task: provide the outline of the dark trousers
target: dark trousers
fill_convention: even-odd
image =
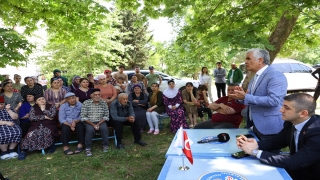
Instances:
[[[214,123],[210,120],[209,120],[207,121],[206,121],[199,123],[193,127],[195,128],[193,129],[228,129],[235,128],[233,124],[226,122],[218,123]]]
[[[258,130],[253,124],[253,131],[260,141],[263,140],[271,139],[272,138],[278,134],[265,135],[258,131]],[[277,149],[275,150],[270,151],[277,154],[280,154],[281,149]]]
[[[211,120],[212,115],[212,111],[208,108],[198,108],[198,115],[201,119],[204,115],[203,116],[203,112],[207,112],[209,120]]]
[[[71,130],[70,126],[63,124],[61,124],[61,141],[63,145],[64,146],[68,146],[70,140]],[[75,129],[77,137],[78,143],[84,144],[85,142],[84,135],[85,137],[84,130],[84,124],[82,122],[78,122],[75,127]]]
[[[317,101],[318,98],[320,94],[320,87],[318,84],[315,90],[314,95],[315,96],[313,96],[315,101]]]
[[[113,126],[114,127],[117,140],[117,144],[122,143],[123,135],[122,137],[123,131],[123,125],[131,126],[131,129],[134,136],[134,141],[139,141],[141,138],[140,130],[139,125],[137,120],[136,120],[132,123],[128,121],[123,122],[121,121],[111,120],[110,122]]]
[[[20,127],[22,131],[22,138],[24,138],[28,131],[30,127],[31,123],[30,121],[25,122],[21,121],[20,122]]]
[[[85,138],[85,143],[86,149],[91,149],[92,144],[92,140],[94,136],[96,131],[94,127],[93,126],[89,124],[85,124],[86,131]],[[99,129],[102,139],[102,145],[104,146],[108,146],[109,134],[108,128],[106,123],[101,123]],[[99,122],[94,122],[94,124],[97,124]]]
[[[218,98],[221,98],[221,94],[222,92],[222,97],[226,96],[226,83],[215,83],[217,91],[217,94]]]

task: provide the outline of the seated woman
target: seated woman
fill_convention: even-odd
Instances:
[[[55,151],[54,138],[56,136],[58,136],[57,125],[53,120],[56,115],[57,111],[55,106],[47,103],[45,98],[41,95],[37,95],[35,98],[35,105],[30,109],[29,117],[31,124],[27,134],[26,135],[22,144],[22,150],[26,151],[27,150],[31,151],[44,149],[49,148],[49,153],[53,153]]]
[[[26,85],[21,88],[21,95],[26,103],[26,97],[28,93],[33,93],[35,95],[43,95],[43,87],[39,84],[34,82],[33,78],[31,77],[25,77],[24,80],[26,84]]]
[[[22,133],[20,128],[16,123],[14,120],[18,119],[18,114],[12,111],[11,107],[10,109],[10,104],[5,105],[5,101],[3,96],[0,96],[0,148],[1,150],[0,157],[3,161],[4,160],[12,158],[16,158],[19,156],[18,155],[14,150],[17,145],[20,141]]]
[[[197,101],[198,97],[198,93],[196,89],[194,88],[192,83],[191,82],[187,82],[186,85],[186,90],[185,88],[182,92],[183,105],[188,115],[190,122],[190,126],[188,127],[193,128],[197,123],[197,114],[198,114],[197,110],[197,106],[198,102]]]
[[[148,132],[148,134],[153,133],[153,130],[155,135],[158,134],[159,134],[159,129],[158,125],[159,125],[158,115],[165,112],[165,107],[163,103],[162,93],[163,92],[159,91],[159,84],[157,83],[153,83],[151,86],[152,91],[153,92],[149,93],[149,100],[150,108],[148,108],[146,113],[148,125],[149,125],[150,129]]]
[[[16,92],[13,92],[12,83],[8,81],[7,81],[3,83],[2,87],[3,87],[1,91],[1,95],[3,95],[6,102],[4,103],[12,105],[10,106],[17,114],[21,106],[23,101],[23,99],[20,93]]]
[[[82,104],[85,100],[91,99],[90,94],[91,94],[91,90],[93,89],[89,88],[89,80],[86,78],[80,78],[80,85],[79,89],[75,90],[74,93],[76,95],[77,99],[78,102],[79,100]]]
[[[168,87],[163,93],[163,98],[166,109],[166,112],[171,119],[170,126],[170,131],[175,134],[180,127],[181,125],[184,129],[188,129],[188,127],[187,123],[183,106],[181,104],[183,103],[182,98],[180,91],[176,88],[175,89],[175,84],[174,80],[169,80],[168,83]]]
[[[80,76],[74,76],[73,81],[72,79],[72,84],[70,86],[70,92],[73,92],[73,94],[75,90],[79,89],[80,83]]]
[[[203,85],[200,85],[198,88],[199,94],[198,103],[199,101],[198,106],[198,114],[200,118],[201,118],[204,123],[205,120],[203,114],[203,112],[207,112],[208,116],[208,117],[210,120],[212,116],[212,112],[210,108],[208,108],[209,104],[208,97],[207,98],[207,93],[208,89],[207,86]]]
[[[48,104],[50,104],[55,105],[57,109],[62,105],[65,101],[64,97],[66,93],[67,93],[65,89],[61,88],[60,82],[59,79],[55,78],[52,78],[50,83],[51,85],[50,89],[48,89],[44,92],[44,96]]]
[[[23,143],[23,139],[29,130],[31,123],[29,117],[29,113],[31,109],[32,105],[33,107],[35,103],[34,100],[34,94],[30,93],[28,93],[26,99],[27,97],[27,102],[24,102],[21,106],[20,111],[19,109],[20,125],[22,132],[22,136],[21,140]],[[22,149],[21,151],[18,158],[20,160],[24,160],[26,157],[26,151],[25,153]]]
[[[146,111],[148,107],[148,96],[144,93],[141,90],[141,86],[137,84],[138,85],[134,85],[134,92],[130,94],[129,93],[128,99],[132,104],[134,110],[135,116],[135,118],[138,122],[140,128],[140,132],[143,132],[143,130],[146,125],[147,120],[146,117]]]
[[[118,77],[117,82],[115,86],[119,86],[120,88],[120,93],[125,92],[127,85],[128,84],[124,82],[124,78],[122,77]]]
[[[107,84],[106,80],[106,76],[104,75],[100,75],[98,76],[99,82],[100,84],[94,87],[100,89],[101,93],[101,98],[107,102],[108,106],[109,108],[110,106],[110,105],[117,97],[117,91],[112,84]]]
[[[135,74],[131,76],[131,82],[129,83],[128,84],[125,91],[127,94],[133,93],[134,92],[133,87],[134,85],[139,84],[141,86],[142,92],[146,93],[147,92],[145,87],[143,83],[144,82],[140,82],[137,80],[137,76]]]

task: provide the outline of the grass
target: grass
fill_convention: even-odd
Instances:
[[[15,159],[11,159],[6,161],[0,160],[0,171],[4,176],[9,178],[12,180],[27,180],[31,179],[40,180],[63,180],[67,179],[78,180],[121,180],[125,179],[132,180],[153,180],[157,178],[165,162],[165,154],[169,147],[174,136],[169,129],[169,119],[165,119],[164,129],[157,135],[147,134],[146,131],[142,133],[142,139],[149,144],[144,147],[142,147],[133,143],[133,136],[130,127],[124,127],[124,137],[123,142],[125,146],[125,150],[117,150],[114,144],[114,140],[109,139],[109,152],[105,153],[102,152],[102,148],[101,141],[93,141],[92,151],[93,155],[92,157],[86,157],[84,153],[68,156],[64,155],[62,151],[62,146],[57,146],[57,149],[55,153],[51,154],[42,155],[40,151],[30,152],[25,160],[21,161]],[[240,128],[245,128],[245,118],[240,125]],[[76,146],[77,145],[73,144],[69,146],[71,150],[75,150]]]
[[[55,153],[51,154],[42,155],[40,151],[30,152],[25,160],[21,161],[15,159],[11,159],[6,161],[0,160],[0,171],[4,176],[14,180],[18,179],[23,180],[35,179],[56,180],[74,179],[75,180],[93,180],[97,179],[112,180],[121,180],[123,179],[138,180],[144,179],[149,180],[157,179],[160,172],[165,161],[165,154],[174,136],[169,129],[169,121],[165,120],[166,123],[163,130],[158,135],[148,134],[145,132],[142,133],[142,139],[149,144],[144,147],[133,143],[133,136],[130,127],[124,127],[124,137],[123,142],[125,146],[125,150],[117,150],[114,144],[114,140],[109,139],[109,152],[105,153],[102,152],[102,148],[101,141],[93,141],[92,157],[86,157],[83,153],[75,155],[69,156],[64,155],[62,151],[62,146],[57,146],[57,149]],[[76,148],[76,144],[72,144],[69,149],[73,150]]]

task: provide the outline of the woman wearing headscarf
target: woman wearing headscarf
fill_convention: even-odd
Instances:
[[[26,85],[21,88],[21,96],[23,97],[24,101],[26,101],[26,97],[28,93],[33,93],[35,95],[43,95],[44,91],[43,93],[43,87],[39,84],[34,82],[33,78],[31,77],[25,77],[24,80],[26,84]]]
[[[106,82],[107,84],[111,84],[111,85],[115,86],[116,84],[117,83],[115,78],[113,78],[111,74],[112,72],[112,71],[108,69],[104,71],[104,75],[106,76]]]
[[[22,133],[20,128],[15,121],[18,117],[18,114],[12,111],[11,107],[10,109],[10,104],[5,105],[5,100],[3,96],[0,96],[0,150],[1,148],[0,157],[3,161],[4,160],[12,158],[16,158],[19,156],[18,155],[14,150],[17,145],[20,141],[21,137],[21,133]]]
[[[185,88],[182,92],[183,105],[188,115],[190,122],[190,126],[188,127],[193,128],[197,123],[197,117],[198,113],[197,108],[198,103],[197,100],[199,95],[196,89],[194,88],[192,83],[191,82],[187,82],[186,85],[186,90]]]
[[[159,91],[159,85],[158,83],[153,83],[151,86],[151,90],[153,91],[149,93],[149,100],[150,108],[148,108],[146,113],[148,125],[149,125],[150,129],[148,132],[148,134],[152,134],[154,130],[154,135],[159,134],[159,126],[158,128],[159,122],[158,115],[165,112],[165,107],[163,103],[162,93],[163,92]]]
[[[76,95],[77,99],[78,102],[79,100],[82,104],[85,100],[91,99],[90,95],[92,90],[92,88],[89,88],[89,80],[86,78],[80,78],[79,83],[80,81],[80,85],[79,89],[75,90],[74,93]]]
[[[49,153],[53,153],[55,151],[54,138],[56,136],[58,136],[57,126],[56,121],[53,120],[56,115],[56,109],[54,105],[47,103],[45,98],[41,95],[37,95],[35,98],[35,104],[30,110],[29,117],[31,124],[28,132],[24,138],[25,138],[22,144],[22,150],[30,150],[28,151],[39,150],[49,148]]]
[[[106,101],[109,107],[110,107],[110,105],[117,97],[117,91],[112,84],[108,84],[106,81],[106,76],[104,75],[100,75],[98,76],[99,82],[100,84],[95,86],[95,88],[100,89],[101,93],[101,98]]]
[[[141,86],[138,84],[137,84],[133,86],[134,92],[130,94],[129,94],[128,98],[129,100],[132,104],[134,111],[135,115],[135,119],[137,119],[140,128],[140,132],[143,132],[144,127],[145,127],[147,122],[146,115],[146,111],[148,107],[148,98],[147,94],[143,93],[141,90]]]
[[[182,102],[182,97],[180,92],[176,87],[175,89],[175,84],[174,80],[169,80],[168,83],[168,87],[163,93],[163,98],[166,109],[166,112],[171,119],[170,126],[170,130],[172,133],[176,133],[176,132],[180,127],[181,125],[184,129],[188,129],[188,127],[185,115],[184,109],[182,105],[183,101]]]
[[[1,95],[4,96],[5,102],[6,104],[10,104],[12,109],[17,113],[18,113],[20,107],[21,107],[23,100],[23,99],[20,93],[16,92],[13,92],[12,82],[7,81],[2,84]]]
[[[70,86],[70,92],[73,92],[73,94],[75,90],[79,89],[80,83],[80,76],[74,76],[73,81],[72,79],[72,84]]]
[[[134,73],[131,77],[131,82],[129,83],[128,84],[125,91],[128,95],[129,94],[133,92],[133,89],[134,85],[139,84],[141,86],[142,92],[146,93],[147,92],[145,87],[143,83],[144,82],[139,82],[137,77]]]
[[[44,94],[44,96],[48,104],[51,104],[56,106],[56,108],[59,108],[65,101],[64,97],[66,93],[66,92],[62,87],[61,89],[60,83],[58,78],[52,78],[50,83],[51,85],[50,89],[47,89]]]

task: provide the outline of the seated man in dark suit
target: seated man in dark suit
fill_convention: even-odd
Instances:
[[[193,127],[195,128],[193,129],[211,129],[230,128],[238,128],[242,121],[241,111],[246,107],[242,104],[235,101],[236,100],[232,98],[228,95],[234,94],[235,87],[239,85],[237,84],[229,84],[227,90],[227,96],[222,97],[208,106],[211,110],[216,111],[216,113],[212,114],[211,119],[211,120],[206,121],[199,123]]]
[[[128,99],[128,95],[124,93],[120,93],[118,96],[118,99],[115,100],[111,103],[110,107],[111,117],[112,119],[110,123],[114,126],[117,140],[117,149],[124,149],[124,147],[122,143],[123,125],[127,125],[131,126],[131,129],[134,136],[134,143],[144,146],[148,144],[144,142],[141,139],[141,137],[140,130],[138,122],[135,118],[135,116],[132,104]]]
[[[248,139],[242,135],[237,139],[237,146],[247,153],[257,157],[261,163],[273,166],[284,168],[294,180],[311,180],[319,179],[320,175],[320,116],[315,115],[316,103],[311,95],[301,93],[288,95],[284,99],[283,105],[280,111],[285,122],[284,127],[275,137],[257,142],[255,139]],[[290,146],[290,155],[282,155],[276,154],[269,152],[275,149],[286,148],[284,147]]]

